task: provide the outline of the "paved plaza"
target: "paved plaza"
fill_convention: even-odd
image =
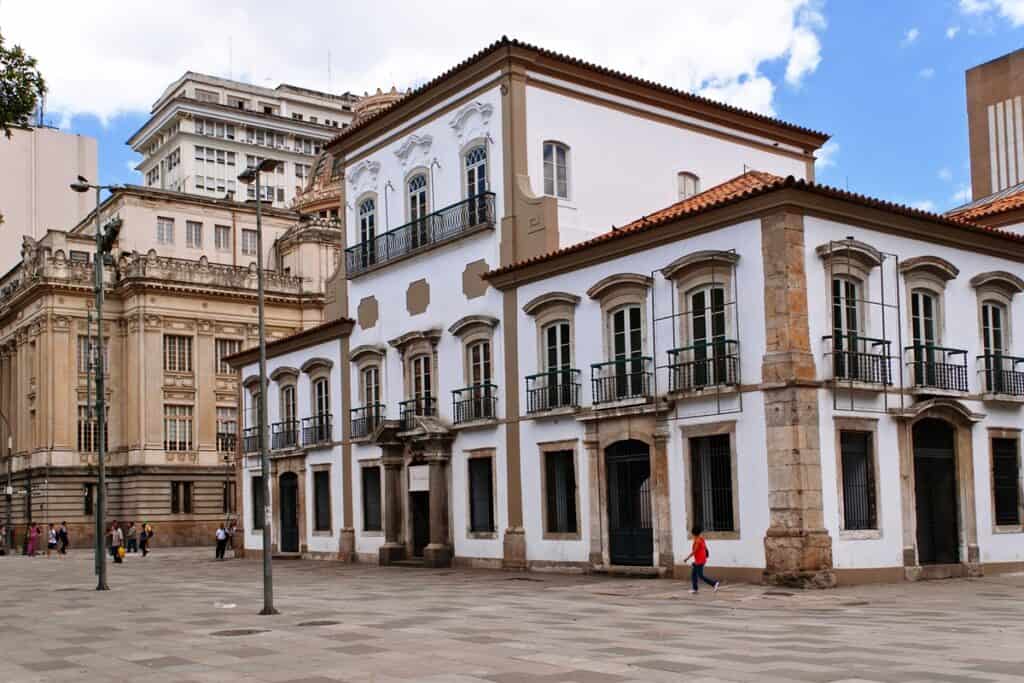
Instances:
[[[213,561],[213,550],[159,549],[148,558],[128,557],[124,565],[110,567],[110,593],[95,593],[91,554],[82,551],[65,560],[0,557],[0,682],[141,681],[152,683],[227,681],[283,682],[612,683],[623,681],[885,681],[1024,681],[1024,575],[797,593],[746,585],[725,586],[717,595],[705,590],[692,597],[685,582],[662,580],[361,566],[311,561],[275,562],[277,617],[261,617],[261,563],[244,560]]]

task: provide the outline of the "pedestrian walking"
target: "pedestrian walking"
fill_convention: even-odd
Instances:
[[[228,538],[228,533],[223,524],[218,526],[215,534],[216,542],[215,559],[223,561]]]
[[[237,525],[236,520],[232,519],[228,528],[228,547],[234,555],[235,548],[234,543],[237,530]]]
[[[62,557],[66,556],[69,543],[69,533],[66,520],[62,522],[58,531],[58,539],[60,546],[59,552]]]
[[[34,557],[36,549],[39,532],[38,526],[30,522],[27,533],[27,543],[26,554],[30,557]]]
[[[141,534],[140,535],[140,547],[143,557],[147,557],[149,550],[149,546],[154,533],[152,527],[148,522],[144,522]]]
[[[122,563],[123,559],[121,553],[121,549],[124,544],[124,533],[116,521],[114,521],[111,530],[110,550],[115,563]]]
[[[688,562],[692,557],[693,561],[691,572],[691,579],[692,587],[690,593],[695,595],[698,591],[699,581],[703,580],[707,584],[712,586],[714,593],[718,591],[720,586],[719,582],[704,575],[704,569],[709,556],[709,552],[706,541],[702,534],[704,529],[699,525],[695,525],[692,530],[693,539],[691,552],[683,562]]]
[[[50,559],[52,554],[57,548],[57,532],[54,524],[50,522],[47,534],[47,548],[46,555],[47,559]]]
[[[134,553],[138,551],[138,542],[137,535],[138,531],[134,522],[130,522],[126,532],[126,552],[130,553]]]

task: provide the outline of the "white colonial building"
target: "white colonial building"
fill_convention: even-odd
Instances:
[[[336,138],[328,148],[344,172],[347,252],[339,287],[335,342],[286,340],[288,352],[271,361],[270,432],[301,417],[280,394],[296,377],[304,406],[302,383],[309,362],[341,375],[329,408],[334,427],[329,455],[291,442],[273,445],[272,504],[276,550],[370,561],[612,571],[625,566],[672,576],[684,571],[692,526],[702,526],[711,540],[713,571],[728,577],[802,585],[995,571],[1024,566],[1019,455],[1024,364],[1013,355],[1024,332],[1020,311],[1024,238],[969,222],[899,207],[813,184],[813,155],[827,136],[688,95],[514,41],[502,40]],[[247,548],[260,548],[251,490],[260,470],[242,469]],[[327,502],[309,476],[329,465]],[[327,531],[308,511],[340,508]],[[247,355],[242,376],[257,372]]]

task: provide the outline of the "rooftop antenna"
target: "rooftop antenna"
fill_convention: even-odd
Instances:
[[[229,80],[233,80],[233,37],[229,35],[229,45],[228,43],[229,51]]]
[[[332,90],[332,85],[331,62],[331,52],[329,48],[327,51],[327,72],[328,86],[327,91],[329,94]]]

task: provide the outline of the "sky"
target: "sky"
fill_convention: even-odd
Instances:
[[[8,44],[20,44],[37,59],[49,86],[46,118],[54,126],[98,138],[102,183],[140,183],[136,156],[124,142],[146,121],[150,106],[168,85],[188,69],[273,87],[282,82],[337,92],[416,87],[505,35],[828,133],[833,137],[819,153],[817,181],[928,210],[943,211],[970,199],[964,70],[1024,46],[1024,0],[907,0],[899,2],[848,0],[634,0],[629,3],[600,3],[581,0],[518,0],[497,5],[456,0],[286,3],[261,0],[195,0],[39,4],[30,0],[0,0],[0,31]]]

